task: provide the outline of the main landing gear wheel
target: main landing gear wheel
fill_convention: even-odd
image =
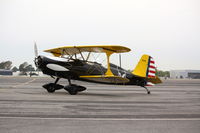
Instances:
[[[81,86],[73,84],[66,86],[63,88],[67,91],[69,91],[67,92],[71,95],[75,95],[79,92],[86,90],[86,87]]]
[[[65,87],[56,83],[58,82],[60,78],[57,78],[55,82],[54,83],[50,83],[43,85],[43,89],[44,88],[50,93],[54,93],[56,89],[57,90],[64,88]]]
[[[64,86],[57,84],[53,83],[49,83],[44,85],[43,84],[43,88],[45,88],[49,93],[53,93],[57,90],[64,88]]]
[[[54,83],[51,83],[43,85],[43,89],[44,88],[50,93],[54,93],[55,92]]]
[[[86,87],[77,85],[75,84],[71,84],[71,78],[69,75],[68,79],[69,85],[68,85],[63,88],[67,91],[69,91],[67,92],[71,95],[75,95],[79,92],[86,90]]]

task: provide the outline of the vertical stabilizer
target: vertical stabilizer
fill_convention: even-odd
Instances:
[[[147,83],[146,85],[152,86],[154,84],[162,83],[162,82],[156,75],[156,71],[155,62],[153,58],[151,56],[147,55],[143,55],[138,63],[136,67],[132,72],[132,74],[137,75],[135,76],[141,77],[146,79]]]
[[[156,73],[155,66],[155,62],[151,56],[147,55],[143,55],[138,63],[136,67],[132,72],[134,75],[138,75],[137,76],[146,78],[151,77],[155,77],[155,71]]]

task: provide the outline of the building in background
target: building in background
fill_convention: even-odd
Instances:
[[[13,75],[13,71],[12,70],[8,70],[0,69],[0,75]]]
[[[170,78],[177,79],[189,78],[192,79],[200,79],[200,70],[171,70],[170,73]]]

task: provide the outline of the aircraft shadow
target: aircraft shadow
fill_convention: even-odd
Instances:
[[[114,94],[109,94],[95,93],[79,93],[78,95],[84,96],[82,95],[87,96],[94,96],[107,97],[124,97],[122,95]]]
[[[81,92],[76,95],[73,96],[78,96],[76,97],[81,96],[94,97],[92,96],[99,97],[124,97],[127,95],[116,94],[112,94],[100,93],[86,92]],[[57,91],[57,92],[51,94],[54,95],[64,95],[69,96],[67,95],[71,96],[73,95],[68,94],[68,92]]]
[[[134,93],[136,92],[130,93],[122,93],[118,94],[120,93],[108,94],[109,93],[105,94],[107,93],[102,93],[88,92],[82,92],[78,93],[77,95],[74,95],[78,97],[79,96],[95,97],[105,97],[103,98],[108,97],[137,97],[146,96],[144,97],[149,96],[150,96],[153,94],[149,95],[145,93]],[[53,95],[68,95],[66,96],[70,95],[71,97],[71,95],[67,93],[69,92],[60,92],[62,91],[53,93]]]

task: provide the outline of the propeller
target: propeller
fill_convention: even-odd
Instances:
[[[38,49],[35,41],[34,46],[35,58],[39,57],[38,56]]]
[[[38,54],[38,50],[36,42],[34,42],[34,51],[35,57],[34,62],[38,72],[39,74],[39,63],[38,65],[40,58],[40,56]]]

